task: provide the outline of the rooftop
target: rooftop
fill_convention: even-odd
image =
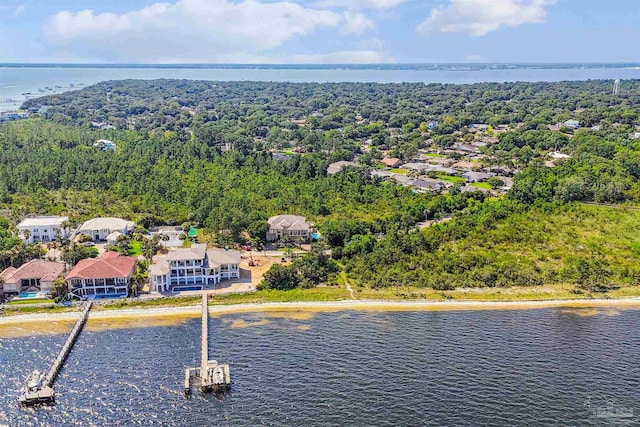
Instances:
[[[272,229],[301,230],[307,230],[310,228],[310,224],[307,222],[305,217],[294,215],[280,215],[273,217],[269,218],[268,223]]]
[[[34,260],[24,264],[18,268],[10,267],[0,274],[0,278],[4,280],[5,283],[16,283],[24,279],[36,279],[50,282],[61,276],[64,270],[64,264],[60,263],[43,261],[38,260]]]
[[[110,217],[105,217],[103,218],[96,218],[86,221],[78,230],[79,233],[86,229],[91,231],[96,230],[124,230],[125,228],[130,229],[136,224],[132,221],[128,221],[123,219]]]
[[[68,217],[64,216],[38,216],[31,218],[26,218],[18,224],[18,227],[27,227],[50,226],[60,226],[63,222],[68,221]]]
[[[67,279],[104,279],[116,277],[130,277],[133,273],[136,266],[136,258],[127,256],[123,256],[116,252],[107,252],[97,258],[81,260],[67,275]]]
[[[170,251],[166,256],[166,261],[176,261],[197,260],[201,260],[205,258],[207,248],[205,244],[194,244],[189,248],[181,248],[174,251]]]

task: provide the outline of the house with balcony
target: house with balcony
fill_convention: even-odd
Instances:
[[[106,252],[97,258],[81,260],[68,274],[66,278],[70,291],[79,297],[91,299],[116,298],[125,298],[130,294],[132,279],[136,271],[137,266],[135,257],[123,256],[116,252]]]
[[[202,290],[208,287],[217,285],[222,280],[240,278],[240,251],[220,249],[207,249],[206,244],[194,244],[189,248],[183,248],[171,251],[166,255],[158,257],[156,262],[149,267],[149,275],[152,287],[155,292],[175,292],[195,290]]]
[[[106,241],[109,236],[114,232],[118,232],[122,234],[127,234],[134,228],[135,224],[133,221],[129,221],[122,219],[109,217],[107,218],[95,218],[87,221],[80,226],[76,231],[76,235],[85,234],[95,241]]]
[[[307,222],[305,217],[294,215],[279,215],[268,219],[269,230],[266,236],[267,241],[308,241],[310,237],[311,225]]]
[[[39,216],[31,218],[26,218],[17,225],[18,234],[28,245],[37,242],[42,242],[44,243],[54,241],[58,237],[63,239],[69,237],[69,228],[65,226],[69,218],[65,216]]]

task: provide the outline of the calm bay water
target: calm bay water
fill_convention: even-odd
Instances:
[[[612,414],[624,412],[633,426],[640,422],[640,310],[600,311],[547,309],[541,310],[457,312],[345,312],[302,315],[240,314],[211,319],[212,356],[232,364],[233,393],[221,398],[196,394],[189,400],[181,397],[182,368],[199,364],[199,319],[172,326],[83,333],[57,383],[58,402],[53,408],[20,409],[16,397],[26,371],[47,365],[64,340],[64,336],[0,339],[0,423],[12,426],[332,426],[480,426],[484,425],[559,426],[586,426],[617,425]]]
[[[53,93],[52,91],[38,92],[48,86],[55,91],[66,90],[72,82],[77,88],[79,84],[91,85],[106,80],[175,78],[184,79],[229,81],[330,82],[376,82],[380,83],[409,82],[438,83],[476,83],[481,82],[585,80],[594,79],[640,79],[640,67],[620,68],[539,68],[495,69],[485,68],[461,70],[443,69],[396,69],[387,67],[382,69],[360,69],[328,68],[312,69],[290,68],[150,68],[117,68],[9,67],[0,67],[0,111],[17,108],[25,98],[22,93],[32,93],[38,95]],[[61,86],[66,89],[57,89],[56,86]]]

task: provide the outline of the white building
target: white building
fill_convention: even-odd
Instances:
[[[210,285],[215,285],[225,279],[236,279],[240,277],[240,266],[241,256],[239,251],[219,249],[207,249],[206,244],[194,244],[190,248],[171,251],[165,256],[159,257],[156,263],[150,266],[149,271],[150,280],[154,291],[162,293],[170,291],[175,292],[191,290],[201,290]]]
[[[161,226],[150,229],[150,234],[152,237],[158,234],[161,238],[161,244],[165,247],[182,247],[184,241],[179,238],[187,233],[179,226]],[[169,240],[164,240],[165,236]]]
[[[39,216],[34,218],[27,218],[17,225],[17,228],[19,235],[25,242],[30,244],[36,242],[49,242],[55,240],[58,235],[62,238],[67,238],[69,235],[69,229],[62,226],[68,219],[68,217],[56,216]]]
[[[129,221],[117,218],[95,218],[85,222],[85,223],[76,230],[76,235],[84,234],[90,237],[95,241],[105,241],[110,234],[117,232],[124,234],[127,234],[134,228],[135,224],[133,221]]]
[[[104,139],[102,139],[97,141],[94,145],[94,147],[98,148],[104,151],[116,151],[117,147],[117,145],[112,141]]]
[[[569,128],[576,129],[580,128],[580,122],[576,120],[572,119],[571,119],[564,122],[563,125]]]

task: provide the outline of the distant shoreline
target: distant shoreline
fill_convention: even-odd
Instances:
[[[252,303],[217,305],[209,305],[210,316],[219,316],[228,314],[293,311],[332,312],[353,310],[358,311],[469,311],[500,310],[527,310],[551,308],[619,308],[640,309],[640,297],[634,298],[606,299],[576,299],[570,300],[524,301],[429,301],[425,300],[407,301],[379,300],[353,300],[318,302],[288,302]],[[197,318],[200,314],[200,305],[174,307],[170,306],[147,308],[127,308],[95,311],[90,314],[90,320],[130,319],[180,316]],[[71,321],[77,318],[75,310],[71,312],[18,314],[0,317],[0,325],[55,321]]]
[[[0,68],[40,68],[125,69],[257,69],[268,70],[272,69],[293,70],[377,70],[456,71],[504,70],[567,69],[617,69],[636,68],[640,67],[640,62],[620,62],[604,63],[592,62],[570,63],[439,63],[373,64],[124,64],[86,63],[88,64],[72,63],[0,63]]]

